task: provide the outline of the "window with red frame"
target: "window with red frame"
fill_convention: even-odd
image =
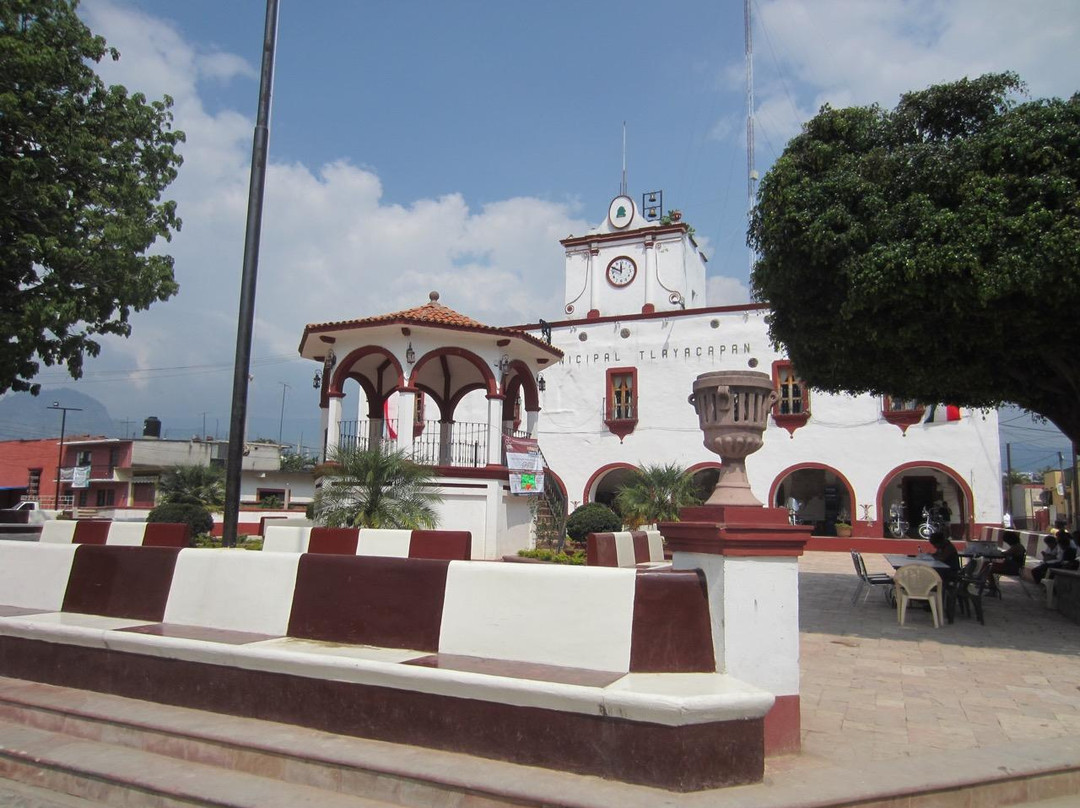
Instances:
[[[781,415],[800,415],[809,413],[809,400],[806,386],[796,374],[790,362],[776,363],[774,370],[774,378],[777,392],[779,397],[776,406],[776,412]]]
[[[907,412],[916,411],[924,409],[920,403],[912,399],[906,399],[887,395],[883,397],[883,412]]]
[[[607,371],[604,410],[604,421],[610,431],[621,439],[633,431],[638,421],[638,395],[637,372],[635,368],[612,368]]]

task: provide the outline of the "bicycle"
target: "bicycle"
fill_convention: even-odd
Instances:
[[[909,528],[909,524],[906,518],[906,505],[902,502],[894,503],[889,507],[889,521],[888,526],[891,535],[896,538],[901,538],[905,536]]]

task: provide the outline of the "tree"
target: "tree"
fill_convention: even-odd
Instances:
[[[158,498],[161,503],[199,504],[209,508],[219,508],[224,504],[225,494],[225,469],[220,466],[188,465],[177,465],[166,471],[161,478],[158,488]]]
[[[663,521],[678,521],[680,509],[688,505],[700,503],[692,475],[675,463],[664,465],[645,465],[638,468],[629,480],[617,493],[615,503],[618,510],[627,525],[634,528],[644,524],[653,524]]]
[[[78,0],[0,0],[0,344],[0,394],[9,390],[38,392],[39,385],[31,383],[41,365],[65,364],[73,379],[81,377],[84,355],[96,356],[100,350],[95,334],[130,335],[129,315],[177,293],[170,256],[145,254],[160,236],[168,240],[181,224],[172,201],[160,202],[162,192],[175,177],[182,158],[174,150],[184,133],[171,130],[170,98],[152,102],[119,86],[106,87],[92,67],[104,57],[119,58],[119,54],[86,27],[74,12]]]
[[[1048,418],[1073,440],[1080,440],[1080,353],[1075,352],[1080,291],[1080,96],[1017,103],[1012,96],[1023,87],[1017,75],[1005,72],[906,93],[892,112],[875,106],[835,109],[825,106],[790,143],[762,181],[747,240],[760,253],[750,280],[755,298],[771,305],[770,338],[785,350],[806,383],[827,392],[869,393],[976,407],[993,407],[1009,401]]]
[[[434,489],[435,476],[430,468],[416,464],[401,450],[362,449],[344,448],[331,453],[330,462],[336,467],[328,472],[329,477],[315,497],[314,508],[315,522],[333,527],[386,528],[411,529],[437,527],[438,520],[435,507],[442,499]]]
[[[585,539],[588,533],[595,533],[619,531],[623,525],[622,518],[606,505],[598,502],[591,502],[583,505],[575,509],[568,518],[566,524],[566,534],[575,541],[581,541]]]

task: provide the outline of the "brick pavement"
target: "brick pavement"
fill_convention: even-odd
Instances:
[[[1002,579],[1002,599],[983,597],[986,626],[959,614],[954,624],[934,629],[929,612],[909,606],[905,627],[898,626],[895,609],[886,605],[879,587],[862,604],[851,605],[856,579],[848,553],[806,553],[800,560],[801,691],[803,754],[769,760],[768,773],[781,776],[814,767],[835,766],[850,768],[866,763],[982,749],[1000,756],[1002,747],[1028,741],[1080,737],[1080,626],[1044,607],[1040,588],[1028,599],[1016,580]],[[863,554],[870,572],[893,572],[881,555]]]

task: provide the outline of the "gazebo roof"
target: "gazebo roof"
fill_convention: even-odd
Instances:
[[[312,324],[306,325],[300,346],[300,354],[307,357],[308,337],[318,335],[341,335],[342,333],[388,326],[407,326],[446,329],[511,337],[541,348],[557,357],[562,357],[562,351],[520,329],[488,326],[439,303],[439,293],[434,291],[429,294],[429,303],[396,312],[355,319]],[[321,347],[311,346],[318,354],[322,351]]]

